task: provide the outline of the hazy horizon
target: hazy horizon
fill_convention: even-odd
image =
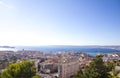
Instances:
[[[53,46],[64,46],[62,47],[67,46],[73,47],[71,46],[76,47],[105,47],[103,46],[108,47],[113,47],[111,46],[115,47],[119,46],[120,48],[120,45],[0,45],[0,49],[2,47],[13,47],[11,48],[16,47],[20,47],[18,46],[23,47],[45,47],[49,46],[47,47],[51,46],[55,47]]]

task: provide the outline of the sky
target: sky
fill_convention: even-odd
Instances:
[[[0,45],[8,45],[12,46],[17,45],[29,46],[48,45],[120,45],[120,0],[0,0]]]

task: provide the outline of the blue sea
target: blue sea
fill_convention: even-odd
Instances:
[[[15,48],[18,50],[24,50],[22,49],[27,50],[33,50],[40,51],[46,53],[53,53],[51,54],[58,52],[81,52],[89,54],[89,55],[94,56],[97,54],[102,53],[106,54],[107,53],[111,53],[120,52],[120,50],[111,49],[107,48],[96,47],[90,46],[16,46]]]

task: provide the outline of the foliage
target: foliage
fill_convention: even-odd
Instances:
[[[115,78],[119,78],[118,75],[120,72],[120,70],[114,70],[116,69],[112,70],[112,77]]]
[[[105,64],[107,68],[107,71],[112,71],[112,68],[113,70],[116,65],[116,63],[112,62],[109,62],[105,63]]]
[[[108,63],[107,66],[105,64],[102,59],[102,56],[96,56],[96,58],[94,58],[90,64],[89,63],[89,67],[88,65],[85,70],[84,71],[84,72],[81,70],[80,69],[74,77],[75,78],[110,78],[111,77],[109,73],[107,73],[111,70],[112,66],[111,68],[112,65],[110,63],[110,68]],[[109,67],[109,71],[108,69]]]
[[[31,77],[33,78],[40,78],[40,76],[36,75],[36,76]]]
[[[28,61],[22,61],[24,62],[15,63],[17,64],[12,64],[5,69],[1,74],[1,78],[32,78],[32,76],[34,76],[36,72],[35,68],[33,63]]]

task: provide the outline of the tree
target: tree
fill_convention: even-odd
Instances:
[[[32,76],[35,76],[36,72],[34,65],[34,63],[32,62],[26,61],[22,61],[24,62],[15,63],[17,64],[12,64],[5,69],[1,74],[1,78],[32,78]]]
[[[111,71],[115,68],[116,64],[117,63],[111,62],[106,62],[105,65],[106,63],[107,71]]]
[[[83,74],[82,70],[79,70],[75,76],[73,77],[76,78],[84,78],[84,72]]]
[[[111,76],[109,74],[106,66],[102,59],[102,56],[96,56],[89,65],[90,66],[87,66],[84,72],[80,70],[80,72],[79,70],[75,76],[75,78],[108,78]]]
[[[36,76],[31,77],[33,78],[40,78],[40,76],[36,75]]]

